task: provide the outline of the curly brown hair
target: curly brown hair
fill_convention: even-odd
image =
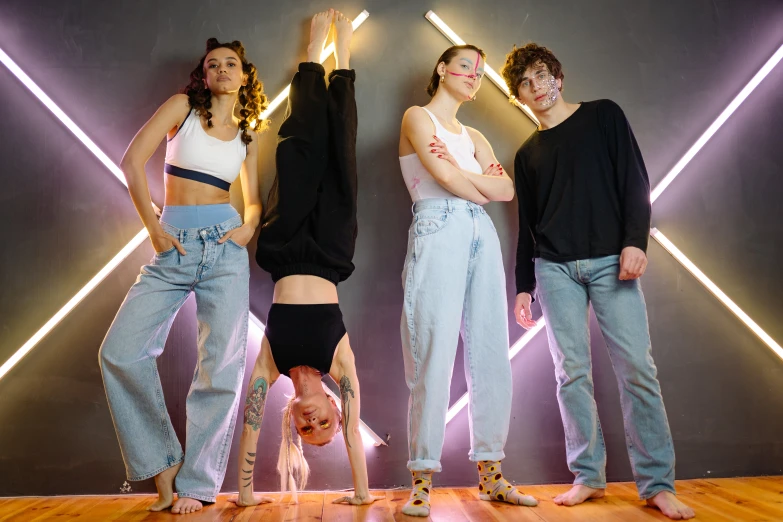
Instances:
[[[518,96],[518,89],[525,72],[529,67],[541,64],[545,65],[553,76],[557,79],[563,80],[564,76],[561,63],[549,49],[531,42],[518,49],[515,45],[511,52],[507,54],[505,63],[501,71],[501,74],[505,81],[513,97]]]
[[[481,54],[482,59],[486,60],[486,55],[483,50],[473,45],[467,44],[462,45],[456,45],[448,48],[440,57],[437,61],[428,85],[427,88],[427,92],[432,98],[435,94],[439,86],[441,79],[437,69],[438,65],[442,62],[448,65],[455,56],[462,50],[471,50]]]
[[[248,76],[247,85],[240,87],[238,99],[240,105],[239,114],[240,120],[239,127],[242,131],[242,142],[247,145],[253,141],[248,129],[254,128],[258,131],[265,129],[268,124],[268,120],[261,120],[260,115],[265,110],[269,103],[267,96],[263,92],[263,83],[258,79],[256,66],[249,62],[245,55],[245,49],[241,42],[237,40],[227,43],[221,43],[215,38],[209,38],[206,43],[206,51],[197,65],[190,74],[189,84],[181,91],[188,96],[189,104],[199,116],[205,118],[209,128],[213,127],[211,108],[211,92],[207,87],[204,80],[204,63],[207,55],[216,48],[229,48],[237,54],[242,64],[243,73]]]

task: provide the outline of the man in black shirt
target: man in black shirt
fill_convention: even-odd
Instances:
[[[509,52],[502,74],[512,93],[534,113],[542,124],[518,150],[515,160],[516,187],[519,204],[519,234],[516,265],[516,318],[525,329],[535,326],[530,309],[534,292],[539,298],[547,326],[550,349],[555,363],[559,402],[565,433],[568,464],[575,477],[573,489],[555,498],[557,504],[571,506],[605,495],[605,448],[594,398],[589,344],[588,307],[591,303],[601,327],[619,383],[628,450],[640,497],[672,519],[691,519],[695,513],[676,498],[674,487],[674,449],[652,356],[646,308],[639,280],[645,270],[651,211],[649,182],[643,159],[629,124],[619,106],[608,99],[571,105],[561,97],[563,76],[561,64],[549,50],[532,43]]]

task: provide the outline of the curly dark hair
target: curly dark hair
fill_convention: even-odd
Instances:
[[[531,42],[518,49],[515,45],[511,52],[507,54],[505,63],[501,71],[501,74],[505,81],[513,97],[518,96],[518,89],[527,68],[540,64],[545,65],[551,74],[557,79],[563,80],[564,76],[561,63],[549,49]]]
[[[473,45],[467,44],[462,45],[456,45],[448,48],[439,58],[434,69],[427,88],[427,92],[432,98],[435,94],[439,86],[441,79],[436,67],[443,61],[447,66],[455,56],[462,50],[471,50],[481,54],[482,59],[486,60],[486,55],[483,50]]]
[[[208,127],[212,128],[211,97],[211,91],[206,87],[204,79],[204,63],[207,55],[216,48],[229,48],[237,54],[242,64],[243,73],[248,76],[247,85],[240,87],[238,100],[241,107],[239,111],[240,122],[239,127],[242,131],[242,143],[249,144],[253,140],[247,129],[255,127],[258,132],[265,129],[268,124],[268,120],[261,120],[260,115],[265,110],[269,103],[267,96],[263,92],[263,84],[257,77],[257,68],[246,59],[244,47],[240,41],[236,40],[229,43],[221,43],[215,38],[209,38],[206,43],[206,51],[197,65],[190,74],[189,84],[181,91],[188,96],[189,104],[195,111],[198,116],[206,118]]]

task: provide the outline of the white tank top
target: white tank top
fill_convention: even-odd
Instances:
[[[165,163],[176,168],[203,174],[217,179],[215,184],[222,183],[229,185],[236,179],[239,174],[242,163],[246,157],[246,146],[241,139],[241,128],[237,133],[236,137],[230,141],[224,141],[207,134],[202,125],[199,117],[192,108],[189,113],[178,129],[174,137],[167,142]],[[209,181],[188,175],[177,174],[166,168],[168,173],[213,184]]]
[[[399,158],[402,174],[413,202],[430,198],[459,198],[438,183],[424,166],[416,153]],[[422,107],[429,116],[435,127],[435,135],[446,144],[449,151],[462,169],[477,173],[482,173],[481,167],[475,157],[475,146],[465,126],[460,124],[463,130],[458,134],[448,131],[430,111]]]

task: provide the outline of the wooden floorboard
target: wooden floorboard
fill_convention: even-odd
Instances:
[[[308,492],[300,495],[298,504],[290,504],[290,495],[269,494],[276,502],[248,508],[240,508],[230,501],[231,495],[221,495],[216,503],[184,518],[187,522],[248,522],[252,521],[277,522],[420,522],[427,520],[434,522],[649,522],[667,520],[661,513],[639,501],[635,486],[631,483],[609,484],[606,497],[571,508],[556,506],[551,498],[569,489],[567,485],[524,486],[521,490],[539,499],[539,506],[531,508],[481,501],[475,488],[435,488],[431,497],[433,509],[428,519],[404,516],[401,510],[410,493],[406,490],[373,491],[373,495],[383,497],[370,506],[352,506],[331,503],[335,499],[351,493],[327,492]],[[746,478],[677,481],[678,496],[697,511],[697,521],[734,522],[783,522],[783,477],[755,477]],[[168,511],[157,513],[146,512],[146,507],[154,500],[153,496],[129,495],[125,496],[101,496],[0,498],[0,522],[43,522],[48,520],[87,522],[161,522],[181,519]]]

